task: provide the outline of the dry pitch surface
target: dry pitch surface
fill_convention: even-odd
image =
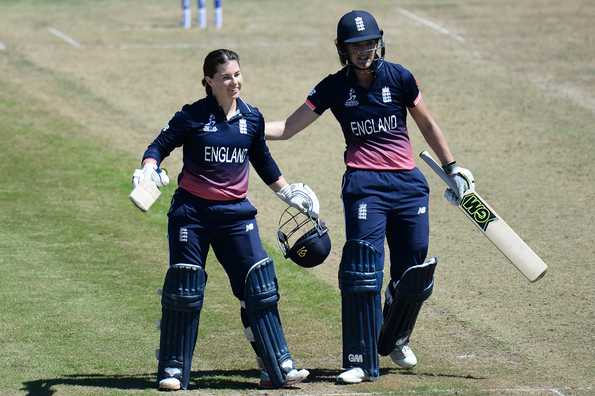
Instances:
[[[31,1],[0,4],[0,78],[14,84],[58,114],[82,122],[101,145],[129,151],[131,171],[144,147],[180,105],[200,97],[201,60],[210,49],[227,47],[237,50],[242,57],[246,99],[260,107],[268,120],[283,118],[302,102],[308,90],[324,76],[338,69],[333,42],[335,23],[344,12],[357,7],[373,11],[385,31],[388,58],[413,70],[430,108],[445,131],[457,160],[475,173],[478,190],[551,267],[546,278],[530,286],[479,232],[441,198],[442,183],[420,164],[433,188],[431,253],[440,257],[435,293],[423,311],[412,343],[420,358],[420,366],[410,373],[394,370],[387,359],[381,362],[388,371],[377,383],[346,388],[333,386],[331,380],[340,363],[325,355],[305,362],[319,368],[318,379],[288,394],[398,393],[435,394],[589,395],[594,393],[595,353],[594,274],[593,265],[595,234],[590,203],[595,199],[594,166],[595,84],[595,3],[588,1],[377,1],[372,3],[351,1],[226,1],[224,29],[220,32],[179,29],[177,2],[149,1],[56,2]],[[342,211],[339,198],[343,146],[342,137],[331,115],[327,114],[291,142],[274,142],[269,145],[289,180],[308,182],[321,197],[322,215],[331,227],[334,246],[332,258],[316,273],[336,288],[336,270],[343,239]],[[251,197],[259,209],[262,234],[273,246],[273,231],[281,205],[253,175]],[[413,124],[410,128],[416,153],[427,148]],[[167,166],[175,172],[179,157],[174,157]],[[219,393],[226,389],[206,389],[202,392]]]

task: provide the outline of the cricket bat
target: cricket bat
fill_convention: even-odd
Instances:
[[[129,196],[132,202],[141,210],[145,212],[149,210],[149,209],[153,204],[159,197],[161,193],[155,183],[151,180],[142,180],[132,191]]]
[[[544,276],[547,270],[547,266],[544,262],[519,236],[487,203],[476,191],[464,193],[458,206],[465,214],[479,229],[522,274],[531,282],[535,282]],[[430,167],[449,187],[455,191],[457,190],[454,182],[431,156],[427,151],[423,151],[419,155]]]

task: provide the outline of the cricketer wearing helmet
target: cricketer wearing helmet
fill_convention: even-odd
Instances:
[[[447,199],[456,202],[465,190],[473,187],[473,177],[469,171],[456,166],[442,132],[425,105],[413,74],[402,65],[384,60],[383,32],[372,15],[365,11],[355,10],[344,15],[338,23],[336,45],[342,69],[326,77],[311,90],[305,102],[285,121],[267,123],[266,134],[269,140],[290,138],[310,124],[329,108],[340,125],[346,144],[344,159],[346,170],[343,177],[342,191],[347,241],[343,249],[339,272],[339,284],[342,296],[343,345],[343,373],[336,378],[339,383],[356,383],[375,379],[380,375],[378,354],[389,355],[398,366],[409,369],[418,362],[408,343],[421,307],[432,291],[436,258],[426,260],[429,240],[428,203],[429,189],[425,178],[415,164],[407,126],[407,112],[411,114],[428,143],[438,156],[461,190],[447,193]],[[383,278],[385,237],[390,251],[390,279],[384,311],[381,306],[381,291]]]

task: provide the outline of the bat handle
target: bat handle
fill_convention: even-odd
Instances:
[[[434,172],[447,184],[449,188],[456,192],[458,189],[455,182],[448,175],[443,169],[440,164],[436,162],[429,152],[424,150],[419,155]]]

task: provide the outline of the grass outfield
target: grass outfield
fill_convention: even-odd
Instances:
[[[274,242],[275,225],[283,206],[253,174],[249,196],[259,209],[260,232],[276,262],[282,297],[281,310],[290,347],[297,360],[312,371],[311,379],[298,389],[266,394],[525,395],[589,395],[595,393],[594,234],[590,208],[595,196],[593,152],[595,148],[595,66],[593,62],[595,3],[579,0],[494,1],[386,0],[304,0],[297,5],[289,0],[225,0],[222,32],[180,29],[179,2],[158,0],[98,1],[1,0],[0,5],[0,137],[2,150],[0,198],[0,329],[0,395],[104,395],[153,394],[159,299],[154,290],[161,286],[167,260],[165,211],[175,186],[168,187],[155,207],[147,214],[139,213],[128,201],[130,177],[143,149],[179,106],[200,97],[201,60],[209,50],[226,46],[240,52],[245,83],[243,96],[261,109],[269,121],[287,116],[322,77],[338,68],[333,40],[337,18],[351,8],[372,10],[384,29],[388,58],[413,70],[428,104],[446,133],[456,158],[475,173],[478,191],[547,262],[550,270],[544,279],[530,286],[459,212],[442,201],[442,182],[421,164],[431,186],[431,254],[440,256],[435,293],[423,309],[413,340],[421,364],[411,372],[397,370],[386,358],[381,359],[382,375],[377,382],[345,387],[332,384],[340,366],[340,321],[336,271],[343,241],[342,208],[338,196],[342,171],[343,139],[329,113],[290,142],[270,142],[270,148],[289,180],[309,183],[320,197],[323,217],[331,229],[334,249],[327,264],[306,272],[279,257]],[[207,267],[209,276],[190,394],[259,394],[253,354],[242,333],[238,307],[221,267],[211,258]],[[427,148],[414,125],[409,128],[416,153]],[[180,158],[178,153],[164,163],[172,175],[178,173]]]

